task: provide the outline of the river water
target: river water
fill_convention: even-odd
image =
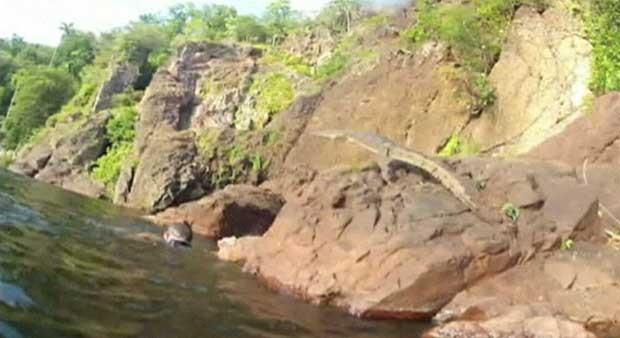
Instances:
[[[420,326],[412,323],[360,321],[331,308],[315,307],[263,288],[251,277],[242,273],[239,266],[218,261],[214,255],[215,244],[206,240],[195,241],[193,250],[175,250],[156,242],[139,239],[143,233],[159,234],[161,229],[142,220],[134,212],[113,206],[105,202],[85,198],[30,179],[16,176],[0,169],[0,337],[9,338],[137,337],[152,338],[259,338],[283,337],[344,338],[407,338],[420,336]]]

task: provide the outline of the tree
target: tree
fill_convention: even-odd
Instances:
[[[293,14],[294,14],[289,0],[275,0],[269,4],[266,11],[265,18],[268,24],[269,29],[272,36],[272,43],[275,44],[285,38],[292,27],[294,22]]]
[[[60,44],[55,50],[51,60],[50,65],[62,67],[66,69],[72,75],[77,78],[82,70],[85,66],[92,63],[95,57],[96,49],[96,37],[91,33],[82,32],[76,29],[73,24],[62,23],[60,29],[63,33]]]
[[[359,0],[331,0],[319,16],[321,21],[330,28],[330,30],[337,32],[349,32],[353,21],[360,14],[362,7],[362,2]]]
[[[248,15],[243,15],[228,19],[227,26],[228,35],[237,41],[246,42],[265,42],[267,38],[267,28],[259,22],[256,17]]]
[[[14,103],[10,110],[10,114],[6,116],[3,123],[4,139],[4,145],[9,149],[15,149],[29,138],[35,129],[44,125],[48,117],[58,112],[62,106],[69,100],[74,93],[75,82],[71,76],[63,70],[44,66],[37,66],[20,70],[14,78],[14,85],[17,90],[14,97]]]

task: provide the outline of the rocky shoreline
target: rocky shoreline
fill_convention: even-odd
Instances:
[[[620,270],[615,264],[620,257],[607,235],[618,233],[620,210],[620,93],[613,92],[596,99],[586,115],[592,45],[582,36],[580,22],[557,3],[542,12],[525,6],[516,11],[503,51],[488,75],[497,96],[484,114],[471,112],[477,99],[461,76],[462,68],[447,45],[432,40],[411,53],[401,48],[396,26],[383,22],[346,35],[359,55],[380,55],[368,60],[357,60],[341,78],[318,79],[296,72],[285,62],[269,61],[258,48],[226,43],[189,43],[155,73],[138,107],[138,118],[129,153],[112,187],[100,183],[91,176],[93,165],[112,147],[106,129],[111,117],[105,106],[137,80],[135,65],[114,66],[93,113],[59,122],[43,138],[21,150],[10,170],[92,197],[107,197],[116,203],[147,212],[154,223],[188,222],[196,233],[219,241],[219,258],[243,265],[243,269],[270,287],[315,304],[334,306],[361,318],[433,321],[438,325],[425,336],[431,338],[484,337],[492,338],[619,337],[620,329]],[[473,212],[436,181],[416,168],[399,165],[388,178],[370,153],[356,146],[312,137],[309,132],[336,128],[377,133],[434,158],[458,177],[480,209]],[[282,44],[290,51],[311,51],[307,64],[315,66],[332,57],[336,42],[312,32]],[[271,98],[278,111],[263,111],[257,101],[270,80],[293,96]],[[466,148],[476,148],[477,156],[452,156],[450,145],[462,154]]]

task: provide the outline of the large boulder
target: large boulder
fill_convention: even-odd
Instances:
[[[255,63],[261,52],[255,49],[233,45],[211,43],[197,43],[187,45],[181,48],[178,55],[169,65],[158,70],[146,91],[139,107],[140,117],[137,130],[137,148],[139,153],[143,152],[148,143],[149,138],[162,132],[177,131],[208,126],[231,126],[235,119],[233,114],[241,103],[250,80],[250,76],[255,70]]]
[[[206,236],[210,238],[219,239],[232,236],[239,237],[250,235],[258,236],[263,234],[269,229],[284,203],[283,199],[279,195],[253,186],[243,185],[231,185],[197,201],[186,203],[158,214],[153,218],[157,223],[167,224],[185,221],[190,224],[194,233]]]
[[[490,83],[495,89],[497,100],[493,110],[482,114],[480,118],[466,128],[465,133],[478,143],[482,149],[492,149],[508,155],[525,153],[551,136],[561,131],[569,124],[585,112],[587,99],[592,95],[588,88],[590,80],[592,46],[583,35],[580,21],[559,1],[551,1],[551,7],[541,14],[533,8],[521,7],[515,15],[507,40],[500,57],[489,77]]]
[[[387,184],[375,169],[359,170],[334,170],[319,175],[287,197],[287,202],[270,229],[264,236],[222,241],[219,254],[224,259],[245,262],[245,270],[257,275],[270,286],[290,292],[312,302],[337,305],[361,317],[429,319],[463,290],[485,277],[495,275],[519,263],[530,260],[539,253],[558,249],[564,239],[589,238],[600,236],[597,196],[575,178],[573,168],[528,161],[501,161],[490,159],[470,159],[450,163],[464,182],[470,177],[483,190],[474,196],[481,208],[477,213],[471,212],[441,186],[413,173],[400,173],[397,181]],[[513,222],[503,215],[502,208],[508,201],[520,209],[520,216]],[[565,196],[580,196],[567,204]]]
[[[188,131],[179,133],[165,133],[151,138],[141,157],[132,179],[132,185],[126,203],[130,206],[150,212],[161,211],[168,207],[201,197],[205,192],[205,170],[195,144],[193,132]]]
[[[101,197],[105,195],[105,186],[90,177],[89,172],[93,163],[106,152],[109,143],[106,126],[111,117],[110,113],[99,113],[91,115],[83,121],[77,121],[59,125],[53,129],[38,143],[21,151],[17,160],[10,168],[14,172],[30,176],[42,181],[56,185],[68,190],[92,197]]]
[[[527,156],[536,159],[561,161],[576,166],[581,166],[587,159],[589,163],[607,163],[620,164],[620,158],[620,112],[620,93],[613,92],[596,99],[592,113],[580,117],[570,125],[561,133],[544,142],[532,150]]]
[[[539,258],[525,265],[517,267],[497,276],[485,280],[461,293],[436,316],[438,322],[459,321],[488,321],[494,318],[504,316],[515,308],[537,303],[543,303],[555,313],[561,314],[601,337],[620,337],[620,311],[617,305],[620,300],[620,272],[617,267],[617,263],[620,258],[620,253],[609,248],[591,243],[579,243],[567,251],[555,252],[551,257]],[[574,337],[565,333],[564,337]],[[447,323],[446,327],[455,326]]]

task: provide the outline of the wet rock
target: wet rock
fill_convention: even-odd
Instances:
[[[615,337],[620,335],[620,311],[617,307],[620,297],[620,289],[617,282],[620,278],[620,271],[617,266],[620,253],[603,246],[591,243],[578,242],[576,246],[569,251],[556,252],[550,257],[540,257],[525,265],[516,267],[495,277],[487,279],[461,293],[435,317],[441,322],[453,321],[488,321],[511,312],[515,306],[524,306],[537,303],[543,303],[555,313],[560,314],[601,337]],[[564,337],[574,337],[565,333]]]
[[[295,181],[282,178],[283,183],[270,183],[281,187],[291,183],[291,190],[298,193],[288,195],[286,203],[268,232],[262,237],[251,237],[223,243],[220,252],[222,258],[245,262],[244,269],[256,275],[272,287],[290,292],[313,303],[331,304],[344,308],[358,316],[376,318],[429,319],[453,299],[455,295],[486,277],[495,275],[533,257],[541,252],[558,248],[562,239],[588,237],[598,229],[596,196],[587,191],[566,167],[529,161],[505,161],[494,159],[470,159],[453,163],[464,181],[468,177],[485,182],[486,188],[475,197],[482,209],[473,214],[441,186],[423,179],[415,173],[403,176],[388,185],[377,170],[334,170],[312,177],[300,187]],[[506,202],[506,187],[531,183],[533,200],[542,202],[523,210],[516,223],[502,216],[501,208]],[[580,196],[580,203],[561,205],[568,193]]]
[[[505,45],[502,49],[500,57],[489,76],[489,80],[495,91],[497,98],[495,107],[490,113],[480,115],[480,119],[469,125],[465,132],[478,142],[483,149],[493,148],[504,154],[524,154],[552,135],[556,134],[585,112],[585,101],[592,95],[588,88],[591,71],[592,46],[583,36],[580,21],[562,5],[551,2],[551,7],[541,14],[533,8],[522,7],[517,11]]]
[[[233,185],[194,202],[190,202],[167,210],[154,216],[156,222],[164,224],[184,221],[190,224],[194,233],[217,239],[233,236],[238,237],[253,235],[262,235],[268,230],[285,202],[279,195],[256,187],[244,185]]]
[[[592,113],[581,117],[568,126],[563,132],[549,139],[532,150],[527,156],[536,159],[561,161],[574,166],[581,166],[587,159],[589,163],[620,163],[620,120],[620,93],[610,93],[596,99]]]
[[[127,199],[127,205],[150,212],[155,212],[163,210],[170,206],[192,200],[204,195],[205,171],[194,141],[194,133],[189,132],[161,134],[151,138],[141,157],[134,176],[132,187]]]

